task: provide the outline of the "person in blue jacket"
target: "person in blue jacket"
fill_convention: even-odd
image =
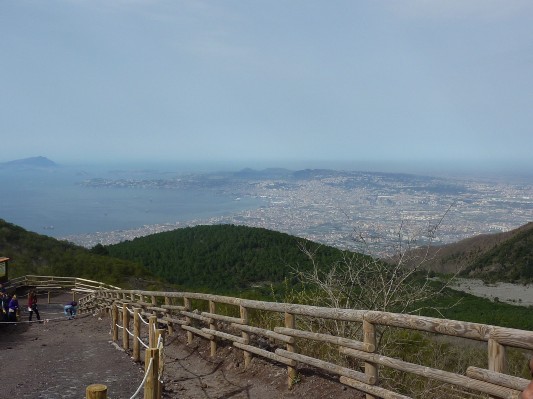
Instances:
[[[77,302],[75,301],[71,301],[73,302],[69,302],[66,306],[65,304],[64,309],[65,316],[67,316],[69,320],[71,320],[76,316],[77,312]]]
[[[19,310],[19,306],[16,294],[14,294],[9,303],[8,308],[8,321],[12,322],[16,322],[17,321],[17,317]]]

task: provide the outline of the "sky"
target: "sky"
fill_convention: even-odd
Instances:
[[[533,167],[533,2],[529,0],[321,0],[194,0],[0,0],[0,162],[41,155],[60,163],[119,161],[226,161],[277,166],[296,161],[302,165],[335,162],[366,164],[473,165],[480,168]]]

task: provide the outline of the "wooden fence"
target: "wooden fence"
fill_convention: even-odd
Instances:
[[[168,334],[173,334],[176,327],[185,330],[189,344],[196,336],[209,341],[212,356],[216,356],[218,343],[228,341],[236,348],[242,350],[245,367],[249,366],[252,356],[259,356],[287,366],[289,388],[296,382],[298,365],[308,365],[337,376],[341,383],[367,393],[367,399],[377,398],[392,399],[409,397],[380,386],[380,369],[393,369],[454,386],[459,397],[473,396],[495,398],[516,399],[530,381],[507,373],[507,348],[517,348],[524,351],[533,351],[533,332],[482,324],[387,312],[331,308],[285,303],[268,302],[199,293],[123,290],[94,281],[67,277],[26,276],[11,281],[11,286],[22,285],[41,287],[61,287],[86,294],[79,299],[80,313],[92,313],[104,310],[113,317],[113,341],[122,341],[123,348],[129,350],[131,341],[134,360],[141,361],[142,341],[140,319],[147,319],[149,325],[145,348],[145,362],[154,357],[151,349],[156,347],[152,333],[163,336],[163,331],[157,326],[164,326]],[[384,327],[431,333],[436,337],[456,337],[486,343],[487,369],[470,366],[463,375],[406,361],[381,354],[377,332]],[[308,319],[353,324],[362,328],[361,339],[313,331],[298,320]],[[327,361],[304,353],[305,343],[326,344],[340,355]],[[154,392],[144,398],[157,398],[158,382],[150,388]],[[359,362],[355,368],[342,362],[343,357]],[[269,348],[259,344],[258,336],[273,343]],[[157,366],[161,375],[163,365]]]
[[[39,292],[48,292],[48,303],[50,303],[50,295],[55,292],[71,291],[74,301],[78,297],[84,296],[99,290],[104,290],[108,289],[115,290],[120,290],[120,288],[115,286],[100,282],[81,278],[71,277],[45,276],[28,275],[12,279],[4,286],[8,289],[15,289],[19,287],[30,287],[35,289]]]
[[[327,308],[295,304],[266,302],[199,293],[126,290],[98,290],[81,299],[81,311],[93,312],[99,309],[109,309],[113,315],[120,306],[122,317],[114,316],[124,330],[131,328],[128,313],[133,312],[149,317],[167,327],[169,334],[176,328],[186,330],[189,344],[195,336],[210,341],[211,356],[216,356],[218,342],[222,340],[230,341],[234,347],[242,350],[245,367],[249,365],[253,356],[260,356],[287,366],[289,388],[296,382],[298,364],[308,365],[338,376],[341,383],[367,393],[367,398],[408,398],[403,395],[380,387],[378,371],[381,366],[413,374],[455,386],[459,392],[478,393],[483,397],[517,399],[530,380],[506,374],[506,358],[507,348],[519,348],[525,350],[533,350],[533,332],[481,324],[386,312]],[[379,354],[376,329],[385,326],[432,333],[438,335],[464,338],[487,343],[488,370],[470,366],[464,374],[458,374],[413,363]],[[362,341],[344,337],[321,333],[296,327],[299,317],[358,323],[363,330]],[[302,341],[326,343],[335,347],[339,354],[360,361],[362,365],[361,371],[333,361],[327,361],[298,352]],[[282,326],[267,327],[255,317],[250,317],[252,312],[273,313],[273,319],[283,319]],[[276,343],[277,349],[267,350],[254,343],[253,336],[260,336]],[[122,334],[123,347],[129,347],[127,334]],[[118,341],[118,334],[115,328],[113,337]]]

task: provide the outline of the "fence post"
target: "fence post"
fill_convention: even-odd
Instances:
[[[156,307],[157,305],[157,300],[155,295],[152,295],[151,298],[151,303],[153,307]],[[154,311],[153,309],[152,314],[154,314],[155,316],[156,312],[155,309]]]
[[[116,302],[113,302],[112,307],[112,324],[113,338],[113,342],[117,342],[118,340],[118,329],[117,325],[118,321],[118,308]]]
[[[123,342],[123,347],[124,351],[129,349],[129,335],[128,331],[129,327],[129,318],[130,320],[128,308],[124,302],[122,308],[123,330],[122,338]]]
[[[287,367],[288,373],[288,384],[289,390],[293,386],[296,380],[297,374],[296,368],[289,366]],[[295,328],[295,317],[292,313],[285,312],[285,327],[293,329]],[[295,352],[295,345],[287,343],[287,352]]]
[[[189,298],[184,297],[183,299],[184,303],[185,310],[188,312],[192,311],[191,310],[191,303]],[[193,340],[193,333],[189,331],[187,331],[187,342],[189,345],[192,344]],[[186,325],[191,325],[191,318],[187,316],[185,317]]]
[[[159,350],[159,357],[158,380],[158,398],[160,398],[163,390],[162,377],[164,370],[164,349],[165,335],[166,329],[157,329],[155,334],[156,342],[157,347]],[[157,344],[159,340],[161,336],[161,346],[158,346]]]
[[[174,331],[173,324],[172,322],[168,321],[167,327],[169,336],[170,335],[172,335]],[[165,297],[165,305],[171,305],[171,298],[166,296]],[[167,315],[168,317],[168,313],[171,312],[170,309],[167,309]]]
[[[92,384],[86,387],[86,399],[107,399],[107,386],[102,384]]]
[[[375,352],[376,346],[376,332],[375,325],[363,319],[363,342],[367,345],[368,351]],[[371,362],[365,362],[364,365],[365,374],[376,379],[377,383],[378,373],[378,369],[376,364]],[[376,396],[366,393],[366,399],[376,399]]]
[[[507,369],[507,363],[506,348],[498,342],[492,338],[489,338],[488,343],[488,366],[489,370],[501,373],[506,373]],[[495,399],[498,397],[490,396],[491,399]]]
[[[210,342],[210,353],[211,357],[215,357],[216,356],[217,346],[216,338],[214,335]],[[216,304],[215,302],[210,300],[209,303],[209,312],[213,314],[216,313]],[[210,320],[209,328],[213,330],[217,330],[216,321],[213,319]]]
[[[134,315],[133,328],[134,332],[133,343],[133,359],[136,363],[140,361],[140,341],[139,343],[140,335],[140,326],[141,328],[140,319],[140,308],[134,308]]]
[[[113,298],[110,292],[106,292],[105,294],[105,298],[108,299],[113,299]],[[112,313],[112,309],[108,309],[110,308],[106,305],[106,312],[107,314]],[[106,300],[106,304],[108,303]]]
[[[144,399],[159,399],[158,395],[158,388],[159,382],[158,378],[159,366],[159,349],[155,348],[148,348],[145,352],[145,372],[147,372],[147,377],[145,382],[144,391]],[[150,360],[152,363],[151,367],[148,373],[148,367],[150,366]]]
[[[149,317],[149,347],[153,349],[156,345],[155,336],[156,330],[155,332],[157,320],[157,316],[153,315]]]
[[[240,308],[240,316],[243,322],[243,324],[248,325],[248,312],[247,308],[246,308],[241,305]],[[244,368],[248,368],[251,362],[252,357],[251,353],[247,351],[243,351],[244,361]],[[245,344],[248,345],[249,343],[250,335],[248,332],[242,331],[241,335],[244,340],[245,340]]]

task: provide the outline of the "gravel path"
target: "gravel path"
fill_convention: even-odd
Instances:
[[[493,300],[497,297],[500,302],[506,302],[514,305],[527,306],[533,306],[533,285],[516,284],[499,282],[491,284],[487,284],[480,280],[473,279],[457,278],[454,281],[451,287],[456,290],[461,291],[477,296],[487,298]]]
[[[109,320],[91,316],[82,316],[73,320],[67,320],[63,315],[63,301],[47,305],[39,303],[41,318],[50,320],[43,323],[26,323],[29,314],[23,312],[21,318],[23,322],[16,325],[0,325],[0,352],[3,364],[0,370],[1,391],[0,398],[41,398],[46,399],[69,398],[85,398],[86,387],[91,384],[100,383],[108,386],[108,394],[110,398],[123,398],[125,392],[133,394],[136,388],[142,381],[143,371],[141,367],[133,362],[125,352],[118,350],[110,343]],[[21,306],[26,301],[20,300]]]

